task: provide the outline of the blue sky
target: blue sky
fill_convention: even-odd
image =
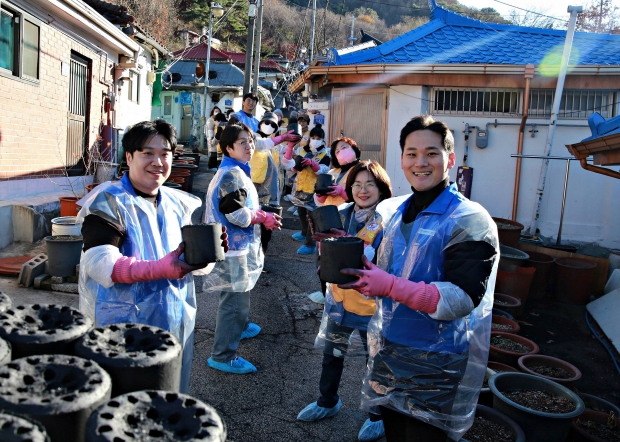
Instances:
[[[539,0],[500,0],[503,2],[526,9],[534,9],[543,14],[568,20],[569,16],[567,9],[568,5],[579,6],[583,6],[589,3],[585,0],[549,0],[542,2]],[[480,9],[486,7],[491,7],[497,10],[502,16],[507,16],[513,8],[493,0],[459,0],[462,4]],[[519,14],[524,14],[524,11],[518,11]]]

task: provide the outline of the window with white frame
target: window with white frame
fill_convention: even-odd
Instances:
[[[130,80],[128,83],[128,100],[137,104],[139,103],[140,81],[140,75],[133,71],[129,71],[129,76]]]
[[[595,112],[599,112],[606,119],[617,115],[620,108],[619,98],[619,90],[563,90],[558,116],[558,118],[567,119],[586,119]],[[555,89],[531,89],[530,94],[529,117],[549,118],[551,115],[551,110],[555,94]]]
[[[433,100],[432,106],[434,114],[455,115],[508,116],[518,116],[522,108],[522,91],[518,89],[466,88],[436,88],[432,90],[431,96]]]
[[[0,74],[35,81],[39,79],[40,50],[40,21],[16,9],[10,8],[3,3],[0,7]]]

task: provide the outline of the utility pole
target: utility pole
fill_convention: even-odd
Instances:
[[[577,16],[584,9],[580,6],[568,6],[568,11],[570,15],[569,23],[565,41],[564,49],[560,67],[550,119],[548,132],[543,156],[546,157],[550,156],[552,147],[563,89],[572,47],[576,24]],[[548,168],[549,163],[549,159],[544,159],[541,168],[532,216],[529,233],[533,236],[536,235],[536,226],[540,211]]]
[[[247,94],[250,90],[250,85],[252,70],[252,58],[254,35],[254,27],[256,12],[256,4],[257,0],[250,0],[250,3],[248,11],[249,22],[247,39],[246,54],[245,71],[244,80],[243,95]]]
[[[315,35],[316,13],[316,0],[313,0],[312,15],[311,27],[310,46],[310,54],[309,65],[312,65],[312,63],[314,56],[314,43]]]
[[[355,16],[352,16],[351,32],[350,35],[349,39],[348,39],[350,43],[348,44],[352,47],[356,39],[354,35],[354,28],[355,20]]]
[[[258,84],[260,68],[260,60],[261,46],[262,30],[263,8],[264,0],[258,0],[258,4],[257,23],[254,54],[254,70],[252,86],[252,90],[256,93],[258,93]],[[254,111],[256,113],[256,107]]]

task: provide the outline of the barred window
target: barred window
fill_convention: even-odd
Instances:
[[[564,90],[562,96],[559,109],[558,118],[569,119],[586,119],[595,112],[599,112],[606,119],[617,115],[620,108],[619,98],[619,91],[615,90]],[[530,93],[529,116],[535,118],[549,118],[551,115],[551,110],[555,93],[555,89],[532,89]]]
[[[476,115],[499,116],[518,116],[522,108],[522,91],[518,89],[491,89],[487,88],[481,89],[437,88],[432,91],[434,114],[457,115]]]

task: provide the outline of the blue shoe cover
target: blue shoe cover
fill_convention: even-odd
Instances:
[[[302,234],[302,232],[297,232],[291,236],[295,241],[304,242],[306,239],[305,235]]]
[[[240,340],[241,339],[247,339],[252,338],[256,336],[260,333],[261,329],[261,327],[254,323],[249,323],[248,327],[242,332]]]
[[[369,419],[367,419],[361,428],[358,434],[358,440],[362,442],[371,442],[379,439],[384,436],[385,432],[383,421],[381,420],[373,422]]]
[[[219,362],[215,361],[211,358],[208,358],[208,366],[214,369],[225,372],[229,373],[238,374],[246,374],[258,371],[255,366],[249,362],[238,356],[236,358],[230,361],[226,362]]]
[[[317,405],[317,402],[314,402],[305,407],[297,416],[297,420],[306,421],[314,421],[322,419],[327,417],[331,417],[338,413],[343,404],[340,399],[334,407],[330,408],[321,407]]]
[[[316,252],[316,246],[314,247],[310,247],[306,245],[302,245],[296,252],[296,254],[304,255],[308,255],[313,254]]]

